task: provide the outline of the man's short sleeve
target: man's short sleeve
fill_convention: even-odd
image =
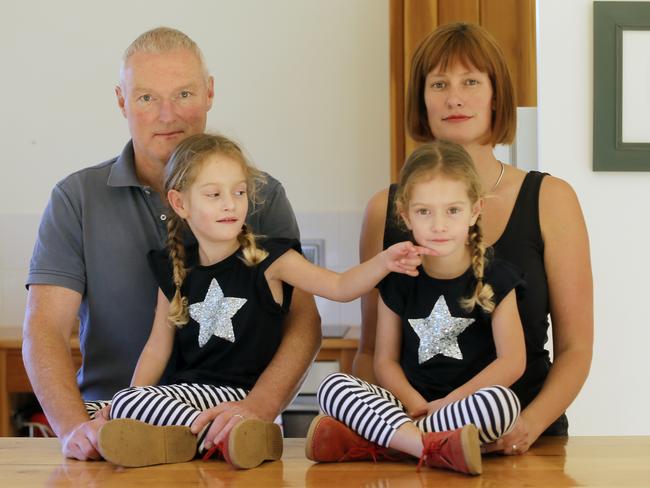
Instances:
[[[300,240],[300,235],[298,226],[295,215],[282,184],[270,175],[265,174],[267,181],[259,188],[259,202],[249,214],[247,218],[247,222],[252,228],[253,232],[257,235],[293,239]]]
[[[59,182],[54,188],[41,220],[30,264],[26,285],[37,284],[44,284],[62,286],[84,294],[86,280],[85,265],[83,249],[83,237],[79,202],[72,198]]]

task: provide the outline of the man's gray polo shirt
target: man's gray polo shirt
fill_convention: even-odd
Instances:
[[[110,399],[115,392],[129,385],[137,360],[151,330],[157,295],[157,285],[147,263],[146,255],[149,250],[164,248],[166,239],[166,212],[158,194],[139,183],[135,171],[133,147],[129,141],[119,157],[72,174],[55,186],[41,221],[26,284],[44,284],[62,286],[79,292],[83,297],[79,312],[81,349],[84,361],[76,377],[84,400]],[[294,214],[280,183],[268,175],[267,183],[260,190],[261,204],[253,211],[249,208],[248,223],[256,233],[277,237],[300,238]]]

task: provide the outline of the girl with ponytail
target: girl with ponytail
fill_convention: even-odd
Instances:
[[[415,149],[402,169],[395,199],[398,222],[409,230],[416,244],[434,251],[434,255],[424,255],[418,277],[390,274],[379,285],[379,302],[374,367],[379,386],[349,375],[335,373],[324,380],[318,391],[319,406],[328,415],[317,417],[312,423],[307,441],[307,456],[316,462],[348,459],[395,458],[395,450],[420,458],[422,463],[472,474],[481,473],[480,445],[496,441],[514,427],[520,412],[520,401],[509,387],[523,374],[526,361],[523,331],[517,308],[515,289],[523,285],[522,273],[511,264],[492,257],[483,240],[480,221],[484,195],[472,159],[462,146],[439,140]]]
[[[168,249],[149,253],[149,262],[159,285],[158,302],[151,334],[141,354],[129,388],[118,392],[113,398],[110,409],[110,420],[99,432],[99,448],[105,459],[124,466],[138,466],[191,460],[197,452],[207,459],[216,452],[236,468],[252,468],[267,460],[278,460],[282,451],[282,437],[278,425],[255,418],[244,418],[246,411],[222,416],[221,403],[242,401],[270,363],[281,342],[283,319],[289,309],[293,287],[337,301],[349,301],[367,292],[391,271],[417,275],[414,263],[420,263],[419,253],[435,253],[407,242],[398,243],[370,260],[341,274],[314,266],[301,255],[299,242],[291,239],[256,238],[246,224],[249,202],[256,202],[256,190],[263,175],[249,164],[237,144],[220,135],[198,134],[185,139],[173,153],[166,167],[165,190],[171,212],[167,214]],[[169,385],[157,385],[171,357],[174,361]]]

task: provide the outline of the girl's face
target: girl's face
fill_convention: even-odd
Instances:
[[[481,72],[472,66],[466,66],[458,61],[449,65],[446,71],[437,66],[427,76],[425,80],[424,100],[427,111],[428,121],[434,138],[451,141],[465,146],[474,143],[481,143],[491,133],[493,105],[493,91],[490,79],[487,73]]]
[[[193,183],[182,192],[171,190],[168,195],[173,208],[180,217],[186,220],[202,248],[215,244],[231,243],[235,241],[244,224],[248,208],[248,201],[246,176],[240,162],[228,156],[217,154],[208,157],[202,164]]]
[[[419,245],[438,251],[438,257],[464,256],[467,243],[469,228],[476,223],[481,209],[481,200],[473,204],[468,197],[467,186],[464,182],[441,175],[437,175],[430,179],[415,183],[411,190],[410,200],[401,215]]]

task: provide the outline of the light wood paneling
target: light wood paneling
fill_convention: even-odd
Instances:
[[[432,26],[438,25],[438,4],[439,0],[403,0],[404,16],[403,14],[404,25],[403,29],[404,35],[404,64],[406,79],[408,79],[408,71],[410,67],[411,55],[425,36],[432,30]]]
[[[501,47],[507,60],[513,79],[517,94],[517,105],[527,107],[536,106],[536,43],[535,20],[535,5],[533,0],[481,0],[481,25],[495,36]]]
[[[438,0],[438,25],[443,25],[447,23],[463,21],[466,22],[471,22],[476,24],[480,24],[480,0]]]
[[[390,101],[391,149],[391,161],[402,161],[405,153],[405,122],[404,117],[405,111],[404,107],[406,90],[405,86],[404,63],[404,0],[391,0],[390,5]],[[391,173],[391,180],[395,180],[397,175]],[[395,165],[391,163],[391,171],[395,170]]]
[[[421,42],[431,31],[433,26],[438,25],[438,5],[440,0],[403,0],[403,47],[402,52],[396,54],[401,55],[400,61],[403,67],[404,88],[402,94],[403,108],[401,113],[391,114],[391,118],[397,118],[404,122],[405,118],[404,106],[410,72],[410,65],[413,54]],[[391,168],[391,176],[393,181],[397,180],[399,170],[403,164],[406,155],[411,153],[419,144],[408,136],[404,124],[402,134],[398,134],[394,137],[404,142],[400,153],[395,150],[395,157],[392,161]]]

